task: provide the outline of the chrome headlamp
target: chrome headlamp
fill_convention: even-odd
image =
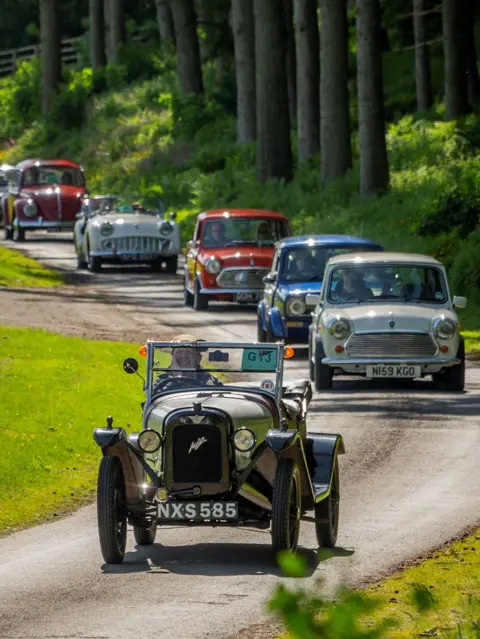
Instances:
[[[109,222],[103,222],[100,228],[100,231],[103,236],[109,236],[113,234],[114,230],[114,229],[113,225]]]
[[[159,226],[159,228],[160,234],[166,236],[172,233],[173,229],[173,225],[169,222],[167,221],[163,221]]]
[[[244,427],[240,427],[235,433],[233,438],[233,442],[236,449],[240,452],[247,452],[251,451],[254,447],[256,442],[255,434],[249,429]]]
[[[299,297],[291,297],[287,299],[286,306],[286,315],[301,315],[305,313],[306,309],[305,296]]]
[[[211,257],[206,260],[205,265],[205,270],[210,274],[218,274],[221,270],[221,264],[220,262],[217,258]]]
[[[457,327],[455,323],[451,320],[442,316],[434,320],[433,328],[435,336],[441,339],[447,340],[452,338],[455,334]]]
[[[345,318],[339,316],[335,316],[328,321],[326,327],[330,335],[339,340],[343,340],[350,334],[352,329],[349,321]]]
[[[24,214],[28,217],[34,217],[36,214],[37,216],[38,208],[36,204],[33,199],[29,198],[26,203],[23,210]]]
[[[160,447],[162,443],[162,438],[160,434],[156,431],[152,429],[146,429],[139,434],[137,442],[139,447],[143,452],[148,453],[152,453],[157,451]]]

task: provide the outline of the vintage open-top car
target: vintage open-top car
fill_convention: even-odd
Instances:
[[[318,545],[333,547],[337,538],[340,492],[338,455],[345,452],[342,437],[336,434],[312,434],[307,432],[306,419],[312,391],[309,380],[285,382],[283,378],[284,358],[293,354],[293,349],[280,343],[265,345],[254,343],[208,343],[186,335],[171,342],[149,342],[141,349],[146,357],[145,397],[141,431],[130,434],[107,418],[107,427],[94,429],[94,438],[103,453],[99,471],[97,500],[99,537],[102,554],[106,563],[120,563],[124,559],[127,536],[127,523],[133,526],[137,545],[153,544],[158,526],[235,526],[271,529],[273,551],[297,548],[300,519],[315,522]],[[125,372],[139,375],[137,359],[127,358],[123,365]],[[314,517],[307,517],[306,511],[314,511]]]
[[[152,207],[111,195],[105,196],[98,195],[85,201],[74,230],[74,240],[78,268],[87,268],[94,272],[99,271],[104,263],[116,264],[137,263],[146,263],[159,270],[164,266],[166,272],[175,274],[177,270],[178,256],[181,247],[180,230],[175,213],[165,214],[163,203],[159,202]]]
[[[434,382],[443,382],[449,390],[463,390],[465,383],[465,348],[455,307],[462,308],[466,306],[466,297],[451,297],[444,266],[433,257],[406,253],[385,253],[347,254],[331,258],[326,269],[323,288],[320,295],[307,295],[307,300],[317,304],[310,330],[309,353],[310,377],[315,383],[316,390],[331,389],[334,374],[350,374],[374,378],[393,378],[414,379],[432,375]]]
[[[271,266],[275,242],[291,234],[288,220],[283,214],[272,211],[249,209],[221,209],[204,212],[198,215],[192,241],[188,242],[184,278],[184,300],[186,305],[200,311],[206,311],[210,301],[222,301],[246,304],[257,303],[263,291],[263,278],[268,272]]]
[[[306,235],[286,238],[276,243],[271,270],[264,278],[264,294],[257,311],[257,338],[259,342],[272,342],[283,339],[287,344],[307,344],[314,306],[306,304],[306,295],[321,292],[325,267],[329,259],[335,255],[361,251],[382,251],[384,247],[366,238],[345,235]]]
[[[7,172],[8,190],[3,196],[1,204],[5,239],[12,239],[16,241],[25,241],[25,231],[44,229],[52,231],[63,230],[73,230],[76,220],[76,215],[80,211],[86,192],[85,178],[83,168],[77,163],[67,160],[32,159],[23,161]]]

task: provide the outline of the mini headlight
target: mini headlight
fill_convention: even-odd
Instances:
[[[336,317],[331,319],[327,324],[327,328],[330,334],[337,339],[342,340],[346,338],[350,334],[351,330],[350,323],[344,318]]]
[[[241,452],[248,452],[252,450],[255,446],[256,440],[254,433],[250,430],[246,428],[242,427],[235,432],[233,440],[236,449]]]
[[[160,223],[159,229],[160,233],[165,236],[170,234],[173,230],[173,226],[170,222],[166,221],[164,221],[161,225]]]
[[[24,214],[28,217],[33,217],[37,214],[38,208],[36,204],[32,199],[28,199],[26,204],[25,205],[23,210]]]
[[[211,257],[206,260],[205,265],[205,269],[208,273],[213,274],[218,274],[221,270],[221,264],[219,260],[213,257]]]
[[[301,315],[305,313],[306,309],[305,297],[292,297],[287,300],[286,305],[286,311],[287,315]]]
[[[454,335],[456,331],[456,327],[455,323],[451,320],[443,317],[437,319],[434,323],[434,332],[436,336],[441,339],[451,339]]]
[[[152,429],[146,429],[139,434],[138,440],[138,446],[143,452],[150,453],[156,452],[160,448],[162,441],[162,439],[159,433]]]
[[[101,226],[100,231],[103,236],[109,236],[109,235],[113,234],[114,229],[113,225],[109,222],[103,222]]]

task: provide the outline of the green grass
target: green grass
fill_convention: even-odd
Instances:
[[[97,341],[65,337],[39,330],[0,327],[0,382],[1,390],[0,435],[1,440],[0,471],[2,490],[0,494],[0,533],[10,532],[20,527],[49,519],[86,501],[93,494],[101,452],[92,437],[93,428],[105,425],[107,415],[114,415],[114,424],[132,431],[141,427],[141,402],[144,398],[141,381],[135,376],[127,376],[122,368],[123,359],[130,356],[137,357],[138,345]]]
[[[9,287],[37,287],[50,288],[58,286],[62,284],[64,280],[60,274],[39,264],[36,260],[23,255],[19,252],[2,247],[0,247],[0,286]]]
[[[471,353],[475,355],[480,355],[480,331],[463,331],[465,338],[465,345],[466,351]]]

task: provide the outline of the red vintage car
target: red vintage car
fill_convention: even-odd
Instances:
[[[203,212],[198,216],[193,238],[188,244],[185,268],[184,293],[185,304],[197,310],[208,310],[209,300],[227,301],[241,303],[253,303],[259,300],[264,289],[263,277],[268,274],[271,267],[275,242],[291,234],[288,219],[280,213],[263,210],[242,209],[232,210],[219,209]]]
[[[1,204],[5,239],[24,240],[26,231],[42,229],[55,230],[73,230],[77,214],[81,208],[83,199],[86,195],[85,173],[79,164],[66,160],[24,160],[7,173],[8,189],[2,198]]]

